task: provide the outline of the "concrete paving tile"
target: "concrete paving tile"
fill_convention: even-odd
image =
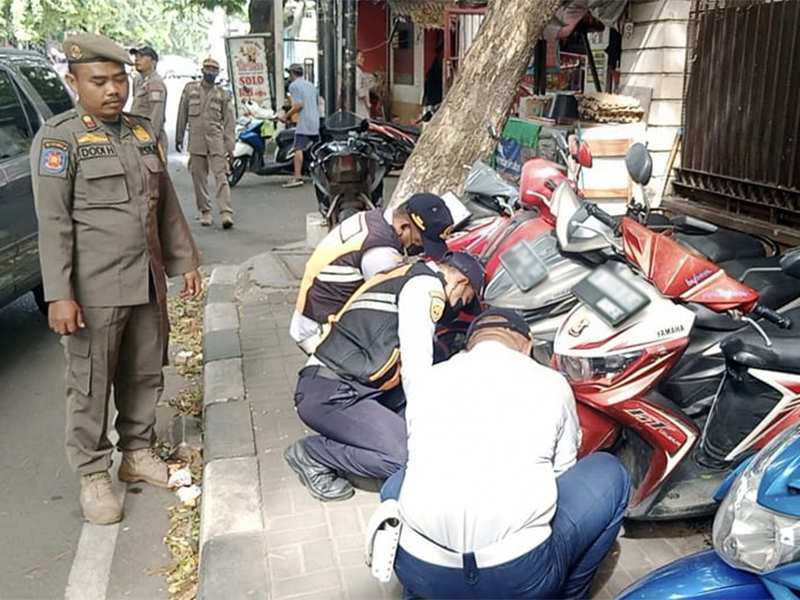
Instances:
[[[267,536],[267,543],[269,549],[290,544],[295,544],[329,539],[328,527],[323,524],[315,525],[315,526],[277,532],[270,532]]]
[[[344,551],[338,551],[337,554],[340,566],[343,568],[352,567],[362,567],[366,569],[364,550],[363,545],[363,535],[362,538],[362,547],[359,549],[355,549]]]
[[[319,593],[323,590],[332,589],[338,589],[340,585],[339,571],[332,569],[331,570],[283,579],[277,579],[272,582],[273,593],[272,597],[276,600],[287,598],[303,594]],[[318,594],[316,598],[321,598]]]
[[[332,533],[335,536],[357,533],[363,533],[364,529],[364,525],[359,515],[357,507],[351,506],[352,507],[332,508],[326,507],[326,521],[330,524]]]
[[[298,513],[271,518],[266,523],[268,535],[274,533],[317,525],[324,524],[324,512],[320,509],[316,510]]]
[[[312,497],[304,486],[298,480],[298,484],[295,488],[288,491],[292,500],[293,508],[295,512],[320,511],[321,515],[321,522],[324,522],[324,503]]]
[[[342,600],[344,597],[344,593],[340,587],[334,587],[327,589],[314,591],[307,594],[291,595],[291,600]],[[273,600],[283,600],[279,598],[273,598]]]
[[[363,554],[364,546],[364,534],[346,534],[344,535],[339,535],[334,537],[334,541],[336,552],[340,554],[346,552],[354,550],[360,550]]]
[[[345,588],[346,596],[349,600],[374,600],[382,596],[380,588],[381,584],[371,574],[369,570],[366,566],[345,568],[341,570]]]
[[[270,580],[285,579],[296,577],[304,573],[301,547],[297,544],[270,548],[267,554],[267,561],[269,570]]]
[[[281,490],[279,491],[269,492],[262,495],[265,517],[267,520],[277,517],[289,515],[295,512],[291,497],[291,492],[288,490]]]
[[[675,550],[672,546],[668,544],[664,539],[650,539],[644,544],[639,545],[642,557],[642,562],[647,562],[651,567],[647,570],[652,570],[673,561],[681,556]]]
[[[263,489],[265,493],[276,492],[282,490],[293,490],[303,486],[298,479],[297,475],[292,472],[284,476],[266,480],[262,477],[261,481]]]
[[[320,571],[326,571],[330,569],[336,569],[338,565],[332,550],[332,542],[327,543],[315,542],[302,545],[302,552],[304,567],[306,573],[312,573]]]

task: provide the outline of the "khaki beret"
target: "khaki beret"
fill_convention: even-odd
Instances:
[[[209,57],[204,60],[202,64],[203,67],[212,67],[220,70],[220,66],[219,62],[214,59]]]
[[[102,35],[91,33],[82,33],[67,37],[62,45],[63,51],[69,63],[114,62],[131,65],[132,61],[128,52],[114,41]]]

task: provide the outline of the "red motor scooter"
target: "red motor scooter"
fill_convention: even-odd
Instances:
[[[790,328],[791,319],[759,303],[759,293],[666,235],[654,232],[630,217],[612,217],[594,204],[564,197],[559,206],[556,236],[566,252],[612,243],[624,261],[611,261],[595,270],[572,290],[581,301],[568,315],[555,336],[553,364],[563,372],[574,390],[583,437],[580,455],[599,450],[612,450],[628,468],[635,486],[627,516],[640,519],[665,519],[705,514],[713,511],[713,491],[741,458],[761,447],[773,434],[800,417],[800,375],[785,368],[792,355],[774,357],[772,371],[783,371],[782,375],[763,379],[779,383],[785,393],[771,395],[770,409],[748,417],[748,429],[721,460],[705,451],[699,442],[707,415],[692,418],[671,398],[658,391],[657,386],[689,348],[699,317],[696,308],[729,315],[733,321],[744,321],[763,338],[768,347],[772,342],[765,329]],[[780,265],[791,277],[800,277],[800,251],[782,256]],[[719,386],[711,407],[730,404]],[[724,353],[727,340],[743,335],[741,331],[719,334]],[[721,352],[718,344],[708,351]],[[767,370],[769,361],[762,361]]]

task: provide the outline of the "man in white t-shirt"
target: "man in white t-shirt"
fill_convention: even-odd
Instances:
[[[532,343],[527,323],[517,312],[493,307],[476,318],[468,331],[466,351],[425,371],[407,391],[408,462],[405,470],[396,473],[382,486],[382,499],[397,498],[403,524],[395,564],[395,573],[413,598],[587,598],[594,574],[617,537],[630,494],[630,475],[612,454],[597,453],[576,462],[580,433],[573,394],[562,375],[533,361],[529,355]]]

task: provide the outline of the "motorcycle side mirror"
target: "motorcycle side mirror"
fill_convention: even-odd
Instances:
[[[363,133],[367,131],[369,128],[369,124],[370,124],[368,119],[363,119],[359,124],[359,125],[358,129],[359,133]]]
[[[629,149],[626,154],[625,161],[626,167],[631,178],[635,182],[641,185],[646,185],[652,176],[652,169],[653,165],[651,156],[644,144],[638,143],[634,143]]]
[[[781,270],[788,275],[795,278],[800,278],[800,247],[796,247],[786,251],[781,257],[780,262]]]
[[[578,146],[577,155],[577,160],[580,165],[586,168],[591,168],[593,163],[593,158],[591,150],[589,146],[586,141],[581,141]]]

